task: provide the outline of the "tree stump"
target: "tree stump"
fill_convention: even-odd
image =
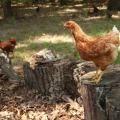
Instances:
[[[31,68],[29,63],[25,63],[24,65],[25,79],[26,83],[30,88],[34,88],[39,90],[39,92],[45,95],[46,95],[53,92],[53,91],[56,92],[54,91],[58,92],[62,92],[60,91],[63,90],[64,86],[63,81],[63,65],[65,64],[59,61],[58,63],[58,60],[53,61],[49,60],[51,61],[45,61],[40,63],[40,62],[34,67],[36,68]]]
[[[66,94],[64,93],[69,91],[72,93],[76,93],[75,81],[73,79],[73,68],[74,64],[76,64],[74,60],[66,59],[57,58],[52,51],[46,49],[39,52],[34,55],[33,56],[33,61],[31,62],[26,62],[24,65],[24,74],[26,85],[30,88],[38,90],[42,95],[50,95],[54,98],[61,98],[61,95]]]
[[[9,63],[10,60],[9,59],[7,56],[8,55],[5,55],[0,49],[0,66],[1,76],[0,74],[1,77],[5,75],[6,77],[5,78],[16,81],[20,82],[21,79],[14,70],[13,68]]]
[[[120,81],[120,65],[112,65],[108,67],[105,73],[102,78],[101,82],[97,85],[89,82],[89,81],[92,77],[94,74],[94,72],[89,72],[95,70],[95,66],[90,62],[86,62],[79,65],[79,68],[82,72],[83,70],[85,74],[83,75],[78,74],[78,80],[80,81],[79,85],[80,89],[80,93],[82,97],[83,101],[84,108],[85,114],[85,120],[119,120],[120,118]]]

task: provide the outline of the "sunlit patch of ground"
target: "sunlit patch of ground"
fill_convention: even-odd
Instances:
[[[53,35],[45,34],[41,36],[36,36],[32,39],[34,43],[40,43],[47,42],[54,43],[67,42],[72,42],[75,40],[71,39],[73,38],[67,35]]]

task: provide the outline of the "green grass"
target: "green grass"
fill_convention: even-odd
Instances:
[[[75,47],[74,41],[70,32],[64,29],[63,27],[63,23],[67,20],[71,19],[70,14],[78,14],[78,16],[73,18],[72,19],[76,21],[83,29],[87,34],[95,36],[100,35],[102,35],[106,33],[112,29],[113,25],[116,25],[120,30],[120,19],[115,19],[109,20],[103,17],[98,19],[97,17],[95,18],[83,16],[79,15],[79,10],[78,13],[67,13],[62,11],[66,11],[67,7],[61,7],[63,8],[58,8],[57,7],[55,11],[52,10],[56,8],[42,8],[44,13],[36,15],[34,11],[32,12],[33,16],[22,19],[17,20],[13,18],[3,21],[5,20],[0,21],[0,39],[4,41],[5,40],[11,37],[15,37],[17,40],[17,44],[18,42],[15,52],[14,65],[20,65],[28,58],[33,54],[41,50],[41,49],[48,48],[52,49],[53,51],[63,56],[70,56],[79,59],[79,56]],[[116,61],[116,63],[120,63],[120,55]]]

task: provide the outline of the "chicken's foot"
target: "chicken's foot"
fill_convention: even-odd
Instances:
[[[100,82],[101,78],[104,73],[101,69],[98,69],[96,72],[95,76],[93,76],[93,78],[89,81],[91,82],[95,82],[97,84]]]

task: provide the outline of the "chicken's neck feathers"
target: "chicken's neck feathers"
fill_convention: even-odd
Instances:
[[[78,42],[76,43],[81,42],[87,42],[89,40],[86,38],[90,37],[88,35],[84,33],[81,29],[76,29],[78,30],[72,31],[73,36],[75,40],[75,42]]]
[[[73,30],[72,29],[72,33],[75,39],[75,42],[87,42],[90,36],[87,35],[81,28],[78,24],[75,24],[75,26]]]

